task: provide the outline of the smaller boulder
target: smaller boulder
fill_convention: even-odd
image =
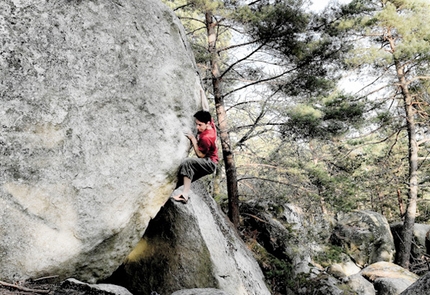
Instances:
[[[409,280],[404,278],[377,278],[374,283],[374,287],[377,291],[379,295],[398,295],[410,286],[411,284]]]
[[[71,278],[64,281],[61,285],[61,290],[68,293],[73,293],[69,290],[74,290],[84,292],[83,294],[104,295],[134,295],[123,287],[111,284],[88,284],[80,281],[73,278]]]
[[[174,295],[230,295],[230,294],[218,289],[210,288],[198,288],[194,289],[180,290],[173,293],[171,294]]]
[[[395,253],[395,249],[394,240],[390,230],[389,224],[384,216],[376,212],[362,210],[364,211],[356,211],[345,214],[339,214],[337,223],[330,238],[331,243],[339,246],[345,249],[347,254],[359,265],[363,267],[376,262],[381,261],[393,262]]]
[[[407,281],[410,285],[417,281],[419,277],[415,274],[393,263],[381,261],[368,266],[361,271],[361,275],[371,282],[375,282],[376,280],[381,278],[400,279]]]
[[[341,253],[341,262],[333,264],[327,268],[327,272],[332,275],[338,278],[342,278],[351,276],[360,272],[361,268],[356,265],[350,258],[350,257],[345,254]]]
[[[352,275],[347,278],[344,280],[346,284],[351,290],[355,292],[354,294],[361,295],[374,295],[376,294],[375,289],[372,283],[371,283],[362,276],[359,273]]]

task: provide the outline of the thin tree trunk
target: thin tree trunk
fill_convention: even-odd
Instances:
[[[399,78],[400,85],[402,92],[405,111],[407,123],[406,121],[408,136],[408,146],[409,150],[408,154],[409,168],[409,180],[408,197],[401,236],[402,240],[400,244],[398,259],[398,264],[407,269],[409,268],[414,226],[417,208],[418,180],[417,169],[418,171],[418,146],[416,138],[415,119],[414,120],[415,113],[413,105],[413,98],[409,92],[405,77],[403,68],[397,63],[396,64],[397,74]]]
[[[382,196],[383,196],[382,192],[380,192],[378,193],[378,197],[380,212],[383,216],[384,214],[383,200]]]
[[[401,192],[400,189],[397,189],[397,193],[398,203],[400,215],[402,218],[405,213],[404,207],[403,200],[401,196]]]
[[[212,84],[219,131],[226,174],[227,189],[228,197],[228,214],[229,218],[236,228],[239,226],[239,202],[237,184],[237,175],[233,151],[232,151],[228,129],[227,117],[221,87],[222,80],[219,68],[218,54],[216,48],[216,42],[217,38],[216,29],[217,24],[214,20],[213,16],[211,12],[206,12],[205,16],[208,39],[208,48],[211,58]]]

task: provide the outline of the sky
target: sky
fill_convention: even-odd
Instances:
[[[313,4],[309,7],[313,10],[318,12],[323,10],[328,4],[328,3],[334,1],[332,0],[312,0]],[[337,0],[337,2],[344,4],[351,2],[351,0]]]

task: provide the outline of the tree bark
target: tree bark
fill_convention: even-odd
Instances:
[[[213,14],[210,11],[205,13],[206,26],[208,38],[208,50],[210,54],[210,58],[212,78],[212,84],[216,110],[219,135],[221,142],[223,158],[225,167],[228,198],[228,217],[237,229],[239,225],[239,203],[237,183],[237,173],[235,163],[234,154],[232,150],[228,127],[228,123],[221,86],[222,80],[219,67],[218,53],[216,49],[216,42],[217,38],[216,29],[217,24],[214,20]]]

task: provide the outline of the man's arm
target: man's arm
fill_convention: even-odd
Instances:
[[[207,155],[205,154],[199,150],[199,149],[196,137],[193,134],[189,133],[185,133],[186,137],[190,140],[194,150],[198,158],[203,158]]]

